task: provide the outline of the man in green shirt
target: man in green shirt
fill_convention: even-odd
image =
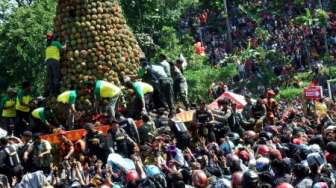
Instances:
[[[146,104],[145,95],[153,93],[154,89],[150,84],[143,82],[133,82],[129,79],[131,78],[126,78],[125,81],[125,86],[133,91],[134,96],[131,103],[133,104],[131,113],[133,118],[137,119],[138,118],[139,118],[141,114],[147,113],[146,108]]]
[[[16,90],[12,88],[8,88],[7,93],[8,94],[1,98],[0,104],[1,118],[2,128],[3,128],[8,131],[8,134],[11,134],[14,128],[15,122],[16,113],[15,109],[16,101]]]
[[[15,134],[16,136],[20,136],[28,127],[30,119],[29,120],[30,115],[32,98],[31,93],[31,87],[30,82],[26,81],[25,80],[22,84],[22,89],[18,94],[16,100],[16,110],[15,129]]]
[[[78,97],[78,93],[76,90],[68,90],[58,95],[57,100],[58,103],[65,105],[66,109],[67,116],[66,125],[67,129],[71,130],[74,129],[75,113],[76,115],[77,111],[75,106],[77,97]],[[81,91],[79,92],[80,94],[81,92]]]
[[[47,36],[47,47],[45,53],[45,60],[47,64],[48,79],[48,83],[49,95],[51,96],[55,96],[59,93],[60,85],[60,61],[61,57],[60,54],[60,50],[66,48],[66,45],[62,45],[59,41],[55,40],[53,33],[48,33]]]

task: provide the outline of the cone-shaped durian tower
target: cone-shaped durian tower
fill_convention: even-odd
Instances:
[[[120,6],[116,0],[58,0],[57,14],[55,18],[55,32],[61,42],[67,44],[67,48],[62,54],[61,70],[62,78],[62,84],[61,91],[71,88],[77,88],[84,87],[85,83],[93,83],[97,80],[105,80],[116,84],[120,84],[121,75],[127,75],[136,74],[139,66],[139,59],[141,50],[134,36],[127,25]]]

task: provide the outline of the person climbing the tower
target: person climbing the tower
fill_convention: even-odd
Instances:
[[[108,121],[111,122],[115,119],[116,106],[119,98],[121,94],[121,89],[117,86],[109,82],[98,80],[96,82],[94,91],[95,105],[97,112],[102,113],[104,110],[101,108],[105,108],[108,114]]]
[[[125,77],[124,80],[126,88],[131,89],[134,93],[133,103],[132,110],[131,114],[133,118],[138,119],[136,118],[140,118],[141,114],[143,114],[147,113],[145,95],[153,93],[154,89],[153,88],[150,84],[143,82],[132,82],[130,78],[129,77]]]
[[[31,116],[32,115],[34,122],[35,120],[34,127],[33,126],[32,129],[34,132],[51,132],[50,129],[54,129],[55,127],[49,123],[49,122],[46,117],[46,112],[45,114],[46,108],[44,107],[40,107],[35,109],[31,112]]]
[[[67,114],[66,125],[67,129],[71,130],[74,129],[75,115],[77,113],[76,106],[75,106],[78,95],[76,90],[68,90],[58,95],[57,100],[60,104],[64,104]]]
[[[66,44],[62,45],[59,41],[57,41],[53,33],[48,31],[47,36],[47,47],[45,51],[45,62],[47,63],[48,83],[48,90],[49,96],[55,96],[59,93],[60,87],[60,63],[61,57],[60,52],[61,50],[66,48]]]

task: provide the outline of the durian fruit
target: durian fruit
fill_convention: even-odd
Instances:
[[[135,37],[127,25],[120,6],[117,1],[113,0],[58,0],[57,14],[54,21],[55,25],[55,32],[62,44],[66,43],[67,47],[62,54],[61,70],[62,80],[61,90],[63,91],[72,88],[80,88],[85,86],[85,82],[93,84],[96,80],[105,80],[116,84],[120,84],[121,75],[136,75],[139,67],[139,62],[141,51]],[[93,103],[89,100],[89,96],[79,98],[80,103],[88,107]]]

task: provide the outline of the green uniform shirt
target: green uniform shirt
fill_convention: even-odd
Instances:
[[[121,93],[121,89],[115,85],[111,83],[104,81],[99,80],[99,81],[96,82],[94,93],[95,97],[96,100],[100,100],[102,98],[113,98],[115,96],[120,94]]]
[[[29,95],[25,95],[22,91],[18,94],[16,101],[16,110],[24,112],[28,112],[30,111],[30,107],[24,106],[21,104],[28,105],[29,105],[32,100],[32,97],[28,94]]]
[[[155,90],[154,89],[150,84],[142,82],[134,82],[133,85],[133,91],[134,91],[136,96],[140,98],[143,98],[145,94],[151,93]]]
[[[77,94],[75,90],[68,90],[70,91],[66,91],[61,94],[57,97],[57,101],[65,104],[75,104],[77,96]]]
[[[58,41],[53,41],[51,44],[51,45],[46,48],[45,57],[45,61],[46,61],[50,59],[54,59],[59,61],[60,59],[60,49],[62,49],[65,47]]]
[[[45,109],[43,107],[39,107],[41,108],[38,108],[32,111],[32,116],[35,118],[40,120],[44,123],[48,122],[46,120],[45,113]]]
[[[16,102],[15,98],[11,98],[11,100],[8,96],[4,96],[6,97],[3,97],[1,101],[2,117],[11,118],[17,117],[16,116],[16,112],[15,108]]]

